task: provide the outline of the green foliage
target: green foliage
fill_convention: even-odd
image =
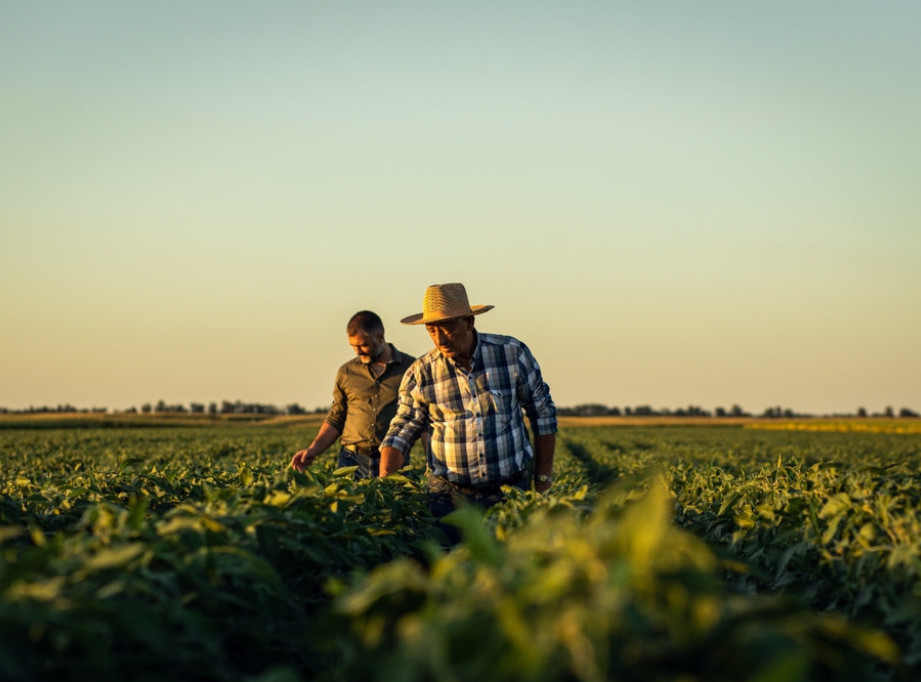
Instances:
[[[718,558],[699,540],[671,524],[672,500],[662,480],[637,499],[616,489],[600,496],[587,516],[559,501],[531,514],[504,542],[484,532],[484,521],[472,507],[461,511],[455,521],[465,532],[466,544],[435,561],[427,571],[407,560],[382,565],[337,599],[337,608],[356,636],[345,659],[352,662],[340,679],[401,680],[646,680],[804,680],[822,677],[862,682],[872,675],[871,658],[893,662],[898,654],[886,636],[853,626],[837,616],[813,614],[796,600],[758,598],[726,592],[720,579]]]
[[[235,429],[227,431],[47,432],[22,434],[4,433],[0,501],[0,679],[124,679],[128,669],[132,679],[194,679],[237,680],[283,663],[310,675],[318,666],[309,634],[313,614],[326,603],[325,580],[403,556],[423,553],[427,540],[426,510],[417,492],[417,480],[405,477],[357,483],[347,470],[335,472],[328,466],[302,475],[283,468],[303,435]]]
[[[302,427],[225,425],[177,428],[0,429],[0,680],[51,679],[325,680],[386,679],[415,680],[889,680],[921,674],[921,528],[917,480],[921,439],[917,434],[755,432],[738,428],[569,428],[560,433],[554,487],[546,496],[509,488],[507,501],[483,514],[467,508],[452,515],[466,541],[448,553],[426,507],[421,466],[383,480],[355,481],[327,455],[304,475],[285,468],[292,454],[314,435]]]
[[[676,499],[676,521],[707,542],[725,561],[731,586],[742,591],[800,596],[816,611],[834,610],[855,621],[882,628],[901,646],[904,665],[916,668],[921,664],[921,496],[916,477],[921,465],[921,439],[911,434],[759,431],[693,428],[575,429],[564,433],[564,444],[591,454],[590,465],[629,478],[653,467],[663,472]],[[582,457],[577,466],[587,469]]]

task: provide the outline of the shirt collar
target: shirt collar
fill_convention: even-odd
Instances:
[[[390,347],[392,352],[390,361],[388,364],[398,363],[402,360],[405,354],[399,351],[392,343],[387,343]]]

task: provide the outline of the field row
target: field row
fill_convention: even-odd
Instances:
[[[425,507],[419,452],[403,476],[356,483],[327,456],[306,475],[284,469],[291,453],[313,436],[310,428],[279,426],[0,430],[0,679],[65,678],[128,679],[289,680],[405,679],[588,680],[885,679],[919,672],[921,609],[917,476],[921,439],[913,435],[766,431],[730,427],[564,428],[560,434],[555,487],[549,496],[517,491],[484,517],[472,509],[455,515],[466,542],[447,553]]]
[[[642,478],[654,471],[665,478],[676,503],[676,522],[702,539],[722,557],[743,562],[728,576],[734,588],[751,592],[792,595],[802,598],[816,611],[835,610],[856,621],[875,624],[895,637],[904,651],[904,661],[915,666],[921,661],[921,493],[918,483],[921,466],[921,439],[897,434],[811,431],[785,429],[776,431],[659,429],[610,431],[585,429],[565,432],[564,443],[580,463],[584,475],[594,479]]]

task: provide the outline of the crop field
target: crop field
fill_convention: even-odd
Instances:
[[[329,451],[304,475],[286,468],[292,453],[311,441],[317,423],[106,424],[48,421],[0,422],[0,680],[208,680],[227,681],[482,680],[676,681],[921,680],[921,432],[917,422],[804,424],[621,425],[566,421],[559,432],[554,486],[546,496],[510,489],[508,500],[485,514],[466,508],[453,515],[465,541],[448,552],[426,509],[421,451],[399,476],[356,483]]]

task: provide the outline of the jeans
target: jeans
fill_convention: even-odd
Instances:
[[[506,498],[499,485],[507,485],[527,490],[531,487],[531,472],[526,469],[497,485],[479,488],[470,488],[454,484],[443,478],[427,473],[428,507],[437,521],[436,525],[448,537],[449,545],[456,545],[462,539],[456,526],[440,522],[441,518],[458,508],[459,504],[470,504],[485,510]]]
[[[360,454],[345,448],[340,448],[338,459],[338,468],[356,466],[359,468],[354,472],[354,478],[358,480],[378,477],[380,468],[380,454],[370,456]]]

